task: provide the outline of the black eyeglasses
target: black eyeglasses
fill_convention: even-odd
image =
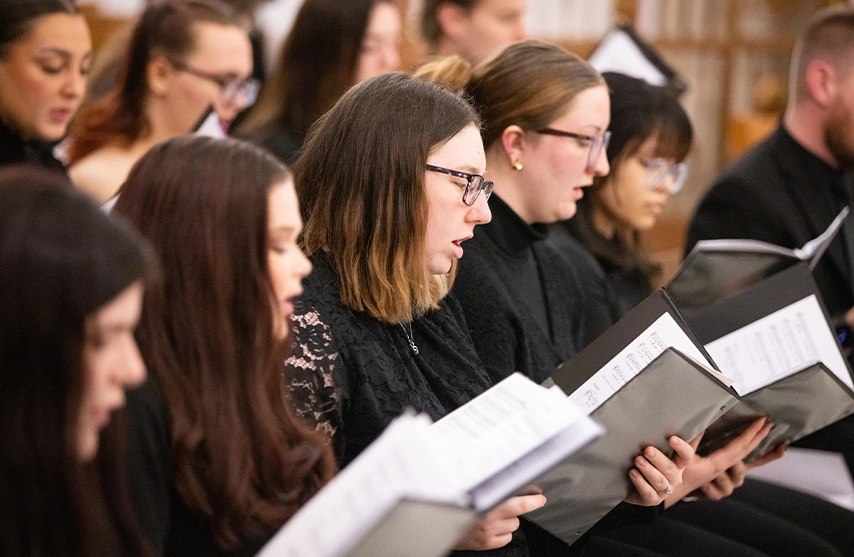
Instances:
[[[587,165],[588,169],[594,168],[601,154],[607,147],[612,133],[608,131],[598,135],[590,135],[580,134],[549,128],[544,128],[536,131],[536,133],[573,138],[577,139],[584,146],[589,146],[589,149]]]
[[[441,173],[449,175],[466,180],[466,185],[464,189],[462,201],[467,205],[473,205],[482,190],[487,200],[491,194],[495,185],[490,181],[486,181],[482,175],[453,170],[433,165],[427,163],[426,169],[430,171]]]
[[[226,104],[233,104],[238,103],[245,106],[250,106],[255,102],[260,88],[260,84],[257,79],[249,78],[242,80],[233,76],[215,74],[196,69],[182,62],[169,59],[169,63],[177,70],[212,82],[218,85],[221,98]]]

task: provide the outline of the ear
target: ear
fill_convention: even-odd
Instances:
[[[829,106],[837,94],[837,73],[832,65],[825,61],[817,59],[810,62],[806,68],[805,77],[806,88],[814,102],[823,107]]]
[[[147,82],[149,90],[154,94],[160,96],[165,94],[168,90],[171,79],[174,74],[174,69],[170,63],[163,56],[158,56],[149,61],[146,70]]]
[[[511,167],[519,163],[524,165],[524,130],[517,125],[511,125],[504,129],[501,136],[501,144],[507,157],[508,163]]]
[[[436,18],[443,35],[452,41],[457,42],[466,31],[466,25],[467,15],[464,9],[459,5],[449,2],[441,2],[436,9]]]

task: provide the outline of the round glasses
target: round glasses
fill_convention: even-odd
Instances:
[[[657,189],[667,184],[669,178],[669,193],[674,194],[681,190],[685,183],[688,173],[687,164],[683,163],[672,164],[663,158],[643,159],[638,157],[638,161],[646,168],[645,184],[651,189]]]
[[[483,191],[486,199],[490,197],[494,186],[493,182],[485,180],[482,175],[453,170],[429,164],[425,168],[430,171],[441,173],[449,175],[466,180],[466,184],[464,188],[462,200],[467,205],[472,207],[481,191]]]
[[[182,62],[170,60],[171,65],[177,70],[212,82],[218,85],[220,97],[223,102],[230,105],[234,104],[238,104],[245,107],[251,106],[257,98],[260,87],[259,81],[253,78],[241,79],[231,75],[225,75],[215,74],[196,69]]]
[[[603,151],[607,148],[611,135],[611,131],[606,131],[598,135],[587,135],[564,131],[551,128],[544,128],[536,131],[536,133],[576,139],[581,147],[589,147],[587,166],[588,173],[592,171]]]

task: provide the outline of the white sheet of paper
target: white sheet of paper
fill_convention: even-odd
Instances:
[[[574,404],[568,404],[566,396],[559,388],[547,389],[516,372],[479,396],[436,422],[430,429],[449,449],[449,457],[455,472],[459,476],[462,489],[468,491],[568,427],[571,423],[586,417]]]
[[[773,483],[814,495],[854,511],[854,484],[843,456],[839,453],[793,447],[789,447],[783,457],[770,463],[753,469],[749,473],[747,477]]]
[[[449,479],[449,471],[441,459],[432,458],[441,451],[428,431],[431,420],[426,416],[403,415],[391,423],[381,436],[302,507],[264,547],[258,555],[262,557],[325,557],[343,555],[359,540],[404,496],[433,501],[464,505],[468,502]]]
[[[708,367],[708,361],[668,312],[660,317],[607,364],[570,395],[570,399],[581,407],[583,411],[590,414],[651,362],[666,349],[672,347]]]
[[[722,372],[735,379],[733,386],[740,395],[745,395],[817,362],[821,362],[850,388],[854,389],[854,385],[832,332],[815,295],[811,295],[706,345],[706,350],[718,365]]]

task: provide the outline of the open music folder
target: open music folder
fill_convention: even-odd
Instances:
[[[685,310],[684,316],[723,372],[734,379],[733,386],[741,397],[741,404],[734,408],[709,430],[700,448],[703,453],[711,452],[741,431],[745,423],[759,416],[767,416],[774,425],[768,437],[747,458],[757,458],[782,442],[791,443],[854,412],[854,382],[846,359],[841,352],[828,320],[807,263],[800,263],[752,286],[735,296],[703,308]]]
[[[290,519],[259,553],[259,557],[439,557],[448,553],[463,533],[488,511],[514,494],[527,492],[530,481],[604,433],[604,429],[588,417],[557,388],[545,388],[516,373],[432,425],[428,416],[408,413],[396,418],[377,439]]]
[[[660,289],[631,311],[575,357],[560,366],[552,376],[552,381],[559,386],[593,418],[607,429],[608,433],[537,479],[536,484],[548,498],[546,506],[525,516],[567,543],[573,543],[632,492],[633,486],[628,476],[633,460],[647,445],[655,446],[666,454],[673,453],[666,440],[673,434],[687,440],[692,439],[738,402],[738,396],[729,385],[729,380],[717,371],[705,351],[665,292]]]
[[[822,234],[798,249],[791,249],[752,239],[716,239],[699,241],[690,252],[670,282],[665,288],[673,301],[682,311],[694,307],[702,307],[736,294],[745,288],[790,266],[806,260],[813,269],[839,231],[849,212],[849,208],[845,206]]]

